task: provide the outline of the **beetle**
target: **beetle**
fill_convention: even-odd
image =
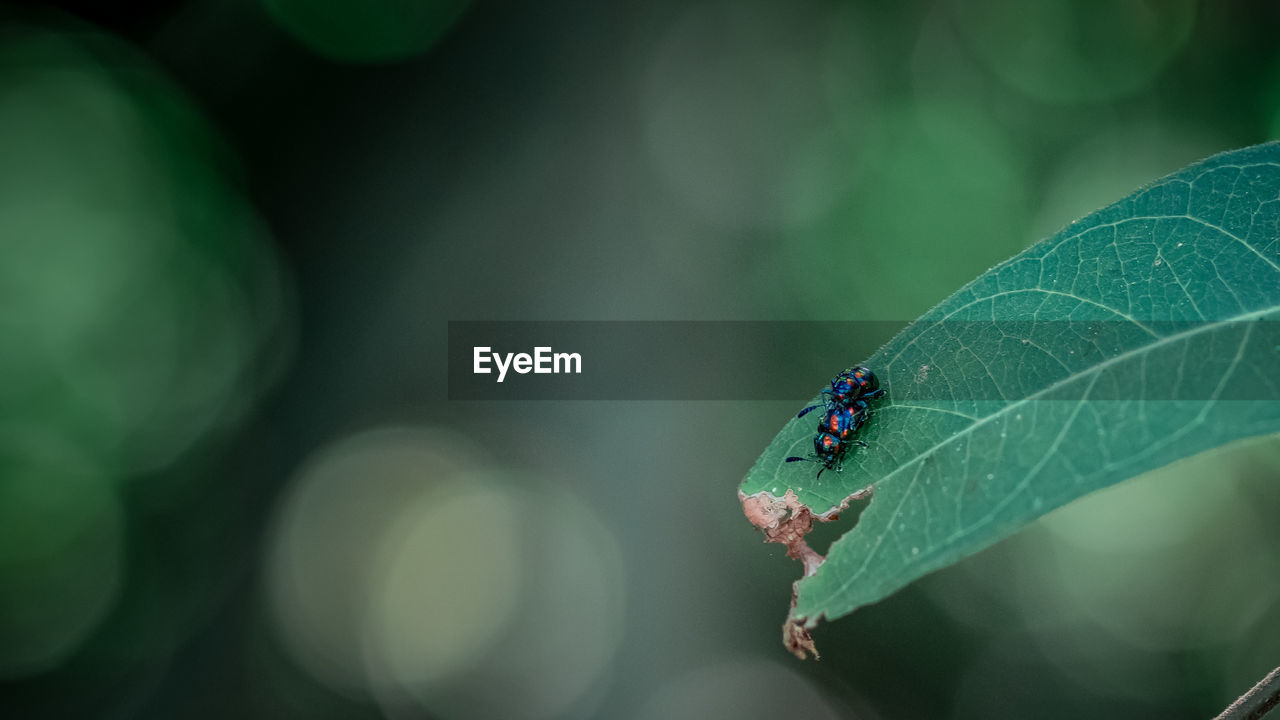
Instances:
[[[847,440],[865,424],[870,414],[869,406],[862,400],[857,400],[847,406],[837,406],[828,410],[818,428],[820,432],[825,432],[833,435],[842,441]]]
[[[800,461],[817,462],[824,466],[818,472],[818,478],[822,472],[829,469],[841,472],[844,457],[850,445],[858,445],[866,447],[865,443],[857,440],[853,441],[843,440],[831,433],[820,430],[814,437],[814,457],[802,457],[794,456],[786,458],[785,462],[796,462]]]
[[[802,417],[811,411],[820,407],[830,408],[841,406],[846,406],[860,399],[871,399],[883,395],[884,391],[880,388],[878,379],[872,371],[864,366],[855,366],[840,372],[830,382],[830,387],[822,390],[823,402],[803,409],[795,417]]]
[[[803,408],[797,415],[797,419],[820,407],[826,408],[823,418],[818,425],[814,440],[814,454],[810,457],[793,456],[786,458],[784,462],[810,461],[822,464],[818,478],[824,470],[831,469],[841,473],[845,456],[852,445],[867,447],[865,442],[852,439],[869,420],[871,411],[866,400],[880,397],[884,394],[874,373],[864,366],[855,366],[840,372],[822,392],[823,403]]]

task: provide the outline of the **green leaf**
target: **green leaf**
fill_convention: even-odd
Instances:
[[[781,508],[780,499],[790,490],[788,539],[775,527],[768,535],[806,561],[807,576],[799,581],[790,624],[813,626],[819,617],[836,618],[885,597],[917,578],[971,555],[1075,498],[1188,456],[1238,440],[1280,431],[1280,147],[1272,143],[1214,156],[1155,183],[1085,218],[990,270],[916,321],[863,363],[875,371],[887,392],[859,436],[869,447],[851,450],[840,473],[784,458],[811,454],[818,412],[788,422],[752,468],[740,487],[747,512]],[[815,516],[833,515],[857,490],[874,484],[874,497],[856,525],[832,545],[825,561],[795,542]]]

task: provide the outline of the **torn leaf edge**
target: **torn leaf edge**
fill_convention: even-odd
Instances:
[[[739,489],[739,498],[748,521],[764,533],[766,543],[772,542],[784,545],[788,557],[801,561],[804,569],[802,577],[793,583],[789,612],[783,627],[783,643],[787,650],[802,660],[811,652],[816,659],[820,657],[809,630],[817,625],[818,618],[808,619],[794,615],[798,600],[798,582],[813,575],[826,559],[808,545],[805,536],[812,531],[814,521],[830,522],[838,519],[838,514],[848,508],[853,501],[872,498],[874,486],[869,485],[852,493],[835,506],[820,514],[813,513],[809,507],[800,501],[795,492],[789,487],[781,498],[768,491],[747,495]]]

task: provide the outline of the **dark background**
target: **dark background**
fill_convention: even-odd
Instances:
[[[449,402],[445,356],[448,320],[594,320],[909,321],[987,268],[1094,208],[1205,155],[1280,137],[1280,13],[1272,3],[838,3],[454,3],[191,0],[186,2],[7,4],[0,14],[0,714],[6,717],[200,718],[773,717],[1210,717],[1280,661],[1278,444],[1273,439],[1183,463],[1074,504],[1009,541],[816,632],[822,661],[797,662],[781,649],[779,628],[797,567],[744,523],[733,491],[754,458],[802,401]],[[836,335],[803,344],[831,354],[832,371],[861,359]],[[767,366],[784,362],[795,346],[774,342],[743,348]]]

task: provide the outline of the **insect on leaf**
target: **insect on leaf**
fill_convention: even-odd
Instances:
[[[869,445],[849,453],[842,472],[827,471],[815,478],[815,464],[784,461],[811,452],[816,423],[809,417],[789,421],[751,468],[739,491],[749,518],[805,563],[805,576],[798,582],[785,636],[797,655],[812,647],[807,632],[822,617],[835,619],[997,542],[1044,514],[1078,497],[1202,451],[1280,429],[1280,142],[1215,155],[1156,182],[1060,231],[980,276],[910,325],[869,358],[848,358],[874,369],[887,393],[858,437]],[[865,487],[874,487],[871,503],[851,530],[833,543],[825,560],[803,544],[812,520],[832,515]]]

